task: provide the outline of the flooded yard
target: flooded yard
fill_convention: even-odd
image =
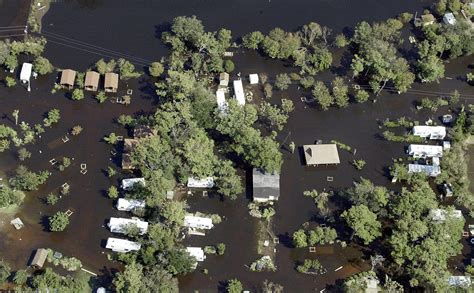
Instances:
[[[425,96],[433,97],[456,89],[474,99],[474,90],[458,77],[468,72],[468,65],[474,62],[473,56],[452,61],[447,67],[446,77],[439,84],[415,85],[409,93],[398,95],[383,91],[376,103],[350,104],[348,108],[322,111],[301,102],[300,97],[309,94],[299,90],[295,84],[283,93],[275,90],[272,102],[278,103],[281,98],[291,99],[296,105],[287,125],[279,135],[284,159],[281,175],[281,196],[276,205],[276,214],[273,219],[273,229],[278,238],[275,273],[251,273],[247,267],[257,258],[257,220],[248,214],[249,196],[243,195],[234,201],[221,200],[219,196],[202,197],[199,192],[187,197],[191,212],[216,213],[226,218],[204,237],[192,236],[184,241],[191,246],[214,245],[222,241],[227,246],[225,256],[209,255],[195,272],[179,279],[182,292],[213,292],[221,288],[225,280],[236,277],[243,282],[246,289],[257,289],[265,279],[281,284],[289,292],[305,292],[315,289],[320,290],[340,279],[367,268],[366,256],[356,247],[341,248],[338,243],[331,247],[335,250],[328,254],[310,253],[305,249],[292,248],[290,236],[306,222],[320,223],[314,201],[302,195],[305,190],[342,190],[361,177],[368,178],[376,184],[399,188],[391,183],[387,175],[387,167],[394,158],[404,157],[407,144],[387,142],[380,137],[381,131],[378,121],[405,116],[423,122],[431,118],[437,121],[447,108],[443,107],[436,113],[415,110],[414,102]],[[44,113],[53,108],[61,110],[61,119],[58,125],[49,128],[35,144],[25,146],[34,155],[23,163],[34,171],[49,170],[53,175],[38,191],[30,193],[22,207],[14,214],[23,220],[26,227],[18,231],[8,224],[3,226],[0,239],[1,256],[16,269],[25,267],[32,251],[40,247],[48,247],[79,258],[88,270],[107,276],[119,265],[106,260],[105,240],[111,235],[105,226],[107,219],[120,214],[104,192],[111,185],[118,185],[118,179],[108,179],[103,170],[108,166],[120,167],[111,153],[112,147],[101,140],[109,132],[127,136],[126,131],[113,121],[119,115],[154,111],[156,101],[147,80],[132,81],[128,86],[134,90],[131,106],[124,106],[109,102],[100,104],[88,95],[81,101],[73,101],[60,93],[50,95],[55,75],[33,80],[31,93],[19,86],[10,89],[0,86],[0,122],[14,127],[11,112],[20,109],[20,119],[32,124],[42,121]],[[175,16],[196,14],[210,31],[224,26],[232,30],[235,38],[252,30],[267,31],[276,26],[291,30],[310,21],[316,21],[339,32],[363,20],[374,21],[396,16],[400,12],[421,12],[431,1],[320,0],[316,1],[214,1],[141,1],[78,1],[55,2],[43,20],[43,32],[48,41],[45,56],[58,67],[85,70],[101,57],[110,58],[130,57],[140,67],[166,55],[167,51],[158,37]],[[341,164],[337,167],[311,168],[304,166],[300,148],[317,140],[337,140],[357,150],[355,155],[340,149]],[[272,79],[277,73],[293,71],[287,64],[262,57],[257,53],[239,49],[235,55],[236,71],[244,75],[264,72]],[[65,211],[72,210],[71,224],[65,232],[51,233],[45,230],[45,218],[58,210]],[[308,257],[319,259],[329,272],[318,277],[296,273],[296,262]],[[14,152],[0,153],[0,173],[2,177],[12,174],[19,163]],[[57,192],[64,182],[70,183],[71,191],[54,206],[45,205],[47,193]],[[54,169],[49,162],[52,158],[60,159],[64,156],[74,158],[72,165],[63,172]],[[75,125],[82,125],[84,132],[65,143],[60,139]],[[363,159],[368,163],[362,171],[357,171],[351,163],[355,159]],[[293,155],[284,148],[292,140],[298,148]],[[332,72],[327,72],[317,77],[329,82],[332,78]],[[80,174],[80,164],[87,164],[87,175]],[[13,2],[0,2],[0,12]],[[263,97],[258,85],[254,90],[257,96]],[[0,218],[8,223],[11,215]],[[333,71],[339,67],[336,60]],[[206,267],[208,274],[201,272]]]

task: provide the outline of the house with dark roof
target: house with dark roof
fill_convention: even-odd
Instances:
[[[274,200],[278,200],[280,193],[280,175],[276,172],[268,173],[260,169],[254,168],[252,172],[253,196],[253,200],[259,202],[265,202]]]

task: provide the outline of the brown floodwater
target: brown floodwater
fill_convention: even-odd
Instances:
[[[298,147],[320,139],[324,141],[337,140],[357,149],[356,155],[340,150],[341,165],[330,168],[308,168],[303,165],[300,150],[292,154],[282,148],[284,159],[281,176],[281,197],[276,206],[277,213],[273,220],[273,229],[281,243],[277,244],[276,264],[279,270],[274,273],[253,273],[246,267],[257,258],[257,220],[249,216],[247,211],[248,197],[244,195],[235,201],[222,200],[218,197],[204,198],[198,194],[188,198],[191,211],[221,214],[226,218],[204,237],[193,236],[185,240],[185,244],[200,246],[224,242],[227,247],[225,256],[209,256],[196,272],[180,278],[180,289],[184,292],[212,292],[222,288],[223,281],[235,277],[243,282],[246,289],[256,289],[265,278],[283,285],[288,292],[304,292],[322,289],[340,279],[367,268],[366,257],[357,247],[340,248],[337,244],[332,255],[309,254],[306,250],[291,248],[289,236],[305,222],[320,223],[314,203],[301,194],[306,190],[339,190],[347,187],[362,176],[376,183],[398,189],[399,185],[390,183],[386,169],[393,159],[404,156],[404,144],[387,142],[380,138],[379,120],[407,116],[422,122],[429,118],[438,119],[448,108],[442,108],[436,113],[415,110],[413,103],[424,96],[423,91],[447,93],[456,88],[463,94],[474,94],[473,89],[459,78],[466,73],[474,57],[456,59],[448,65],[446,75],[453,79],[444,79],[438,84],[414,85],[412,92],[401,95],[383,92],[375,103],[353,104],[344,109],[332,109],[324,112],[301,102],[299,97],[310,94],[299,90],[295,84],[283,92],[274,91],[273,103],[284,97],[293,100],[296,108],[278,139],[283,145],[293,140]],[[118,178],[108,179],[101,170],[116,162],[111,161],[111,148],[100,139],[111,131],[125,136],[127,132],[112,121],[118,115],[153,111],[155,101],[145,81],[132,81],[129,85],[135,92],[131,106],[125,106],[109,103],[99,104],[88,96],[84,101],[72,101],[60,93],[51,96],[50,92],[55,76],[34,80],[31,94],[20,86],[10,89],[0,86],[1,122],[13,126],[11,115],[14,109],[20,109],[20,119],[32,123],[40,122],[44,113],[54,107],[60,109],[62,118],[59,124],[47,130],[35,144],[26,146],[34,155],[23,163],[33,170],[51,170],[53,175],[39,191],[31,193],[18,213],[27,226],[18,232],[6,224],[0,240],[0,256],[12,263],[14,268],[24,268],[32,250],[41,247],[49,247],[79,258],[87,269],[106,276],[119,265],[107,261],[104,241],[110,234],[104,226],[109,216],[119,215],[103,192],[112,184],[118,185]],[[318,0],[314,1],[213,1],[115,1],[66,1],[54,3],[44,18],[43,30],[49,41],[45,54],[57,66],[84,70],[102,56],[89,53],[94,52],[110,57],[132,56],[136,65],[144,65],[167,54],[167,50],[156,37],[175,16],[196,14],[209,29],[230,28],[236,36],[256,29],[266,31],[276,26],[292,30],[309,21],[316,21],[340,31],[362,20],[382,20],[404,11],[421,12],[431,1]],[[277,73],[294,71],[286,62],[271,60],[256,53],[238,49],[234,58],[237,73],[267,73],[271,80]],[[72,210],[71,224],[65,232],[51,233],[44,230],[45,216],[68,209]],[[301,275],[295,271],[296,262],[307,257],[317,257],[329,271],[320,276]],[[71,192],[52,207],[45,204],[44,199],[49,192],[56,191],[65,181],[71,185]],[[10,175],[19,163],[13,152],[0,153],[0,171]],[[48,161],[53,158],[59,159],[64,156],[74,157],[73,165],[62,172],[53,169]],[[83,133],[64,144],[60,139],[71,127],[78,124],[84,127]],[[331,71],[321,74],[317,77],[329,82],[340,67],[341,52],[338,51]],[[349,163],[355,158],[365,160],[368,164],[359,172]],[[88,174],[79,173],[81,163],[87,163]],[[257,96],[262,97],[261,88],[253,88]],[[331,207],[338,208],[344,203],[335,201]],[[332,176],[335,180],[328,183],[327,176]],[[210,272],[206,275],[201,272],[204,267]],[[72,43],[66,37],[81,41]]]

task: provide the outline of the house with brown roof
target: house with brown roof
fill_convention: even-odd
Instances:
[[[105,92],[110,92],[114,93],[117,92],[118,86],[118,74],[109,72],[105,74],[105,80],[104,84]]]
[[[61,73],[60,85],[68,89],[72,89],[74,85],[76,75],[76,71],[69,69],[63,69]]]
[[[97,91],[100,77],[99,73],[98,73],[94,71],[89,71],[86,73],[84,86],[85,90],[90,91]]]

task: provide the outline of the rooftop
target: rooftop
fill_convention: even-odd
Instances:
[[[316,145],[304,145],[303,147],[307,166],[308,165],[320,165],[339,164],[340,161],[336,144],[318,144]]]
[[[262,170],[254,168],[252,172],[253,186],[253,196],[254,200],[278,200],[280,193],[280,176],[277,172],[271,173],[267,173]]]

